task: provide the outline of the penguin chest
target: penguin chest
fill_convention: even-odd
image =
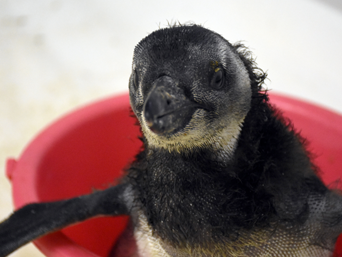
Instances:
[[[139,217],[138,223],[135,227],[134,231],[134,235],[136,242],[138,254],[139,257],[153,257],[157,256],[164,257],[168,257],[173,256],[167,253],[163,246],[163,243],[161,239],[154,236],[152,230],[152,229],[149,225],[145,216],[141,214]]]
[[[281,229],[261,230],[250,233],[241,233],[239,239],[235,240],[227,240],[220,243],[214,242],[205,246],[189,246],[181,248],[177,248],[167,244],[161,239],[154,235],[152,228],[149,225],[145,216],[141,215],[137,225],[134,230],[134,235],[137,246],[137,256],[142,257],[272,257],[286,257],[290,256],[295,257],[332,257],[332,251],[323,247],[312,244],[310,237],[306,235],[309,228],[298,229],[296,228]]]

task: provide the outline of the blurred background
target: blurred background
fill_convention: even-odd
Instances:
[[[35,135],[54,120],[80,106],[112,95],[127,91],[128,80],[131,70],[131,60],[134,47],[141,39],[160,27],[166,27],[169,22],[191,22],[199,24],[217,32],[233,43],[241,41],[252,50],[259,66],[270,74],[265,86],[271,90],[314,102],[338,112],[342,114],[342,2],[338,0],[305,0],[297,1],[247,0],[235,1],[231,0],[197,1],[174,0],[166,2],[149,0],[145,1],[73,0],[0,0],[0,220],[4,219],[12,210],[11,191],[10,184],[4,176],[6,157],[19,157],[22,150]],[[33,245],[28,245],[10,256],[43,256]]]

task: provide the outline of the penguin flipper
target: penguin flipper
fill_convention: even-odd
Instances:
[[[315,244],[320,245],[326,248],[334,249],[337,238],[341,233],[342,229],[342,196],[341,192],[335,191],[329,191],[321,202],[316,203],[311,201],[311,208],[316,211],[310,214],[316,219],[316,223],[318,223],[320,228],[315,235]]]
[[[0,224],[0,257],[6,256],[20,247],[31,241],[49,233],[60,229],[72,224],[100,215],[109,215],[113,216],[120,215],[127,215],[129,212],[129,207],[125,200],[130,187],[126,184],[120,184],[120,185],[90,194],[65,200],[43,203],[35,203],[27,205],[16,211]]]

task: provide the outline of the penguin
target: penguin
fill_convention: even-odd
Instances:
[[[332,256],[336,239],[342,231],[342,197],[339,192],[327,188],[318,176],[318,168],[311,162],[311,154],[307,151],[306,142],[293,127],[269,101],[267,91],[262,88],[267,74],[259,69],[247,48],[240,44],[233,45],[217,33],[196,24],[178,25],[157,30],[141,40],[134,50],[132,72],[128,82],[131,107],[141,127],[144,146],[118,185],[87,195],[55,202],[30,204],[16,211],[0,224],[0,257],[5,256],[21,246],[41,236],[69,225],[100,215],[130,215],[130,224],[111,252],[111,256],[130,257],[210,257],[214,256],[255,257],[264,256],[325,257]]]

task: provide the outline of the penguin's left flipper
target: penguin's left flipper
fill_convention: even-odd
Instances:
[[[78,222],[83,221],[89,218],[101,215],[110,215],[112,216],[129,214],[129,207],[127,203],[127,198],[129,198],[130,188],[127,184],[121,184],[102,191],[98,191],[92,194],[55,202],[29,204],[18,210],[0,224],[0,257],[6,256],[18,248],[31,241],[49,233]]]

